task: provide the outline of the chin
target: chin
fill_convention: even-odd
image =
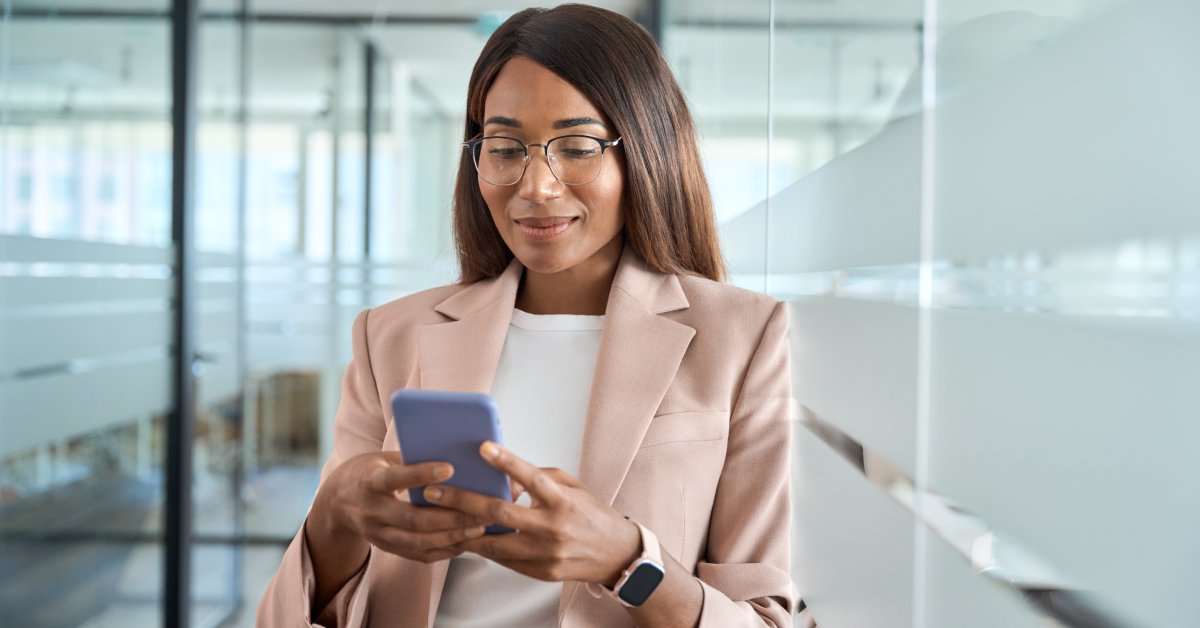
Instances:
[[[580,260],[570,259],[566,256],[556,254],[549,251],[533,251],[525,250],[514,252],[515,256],[527,270],[541,274],[553,274],[567,270],[578,264]]]

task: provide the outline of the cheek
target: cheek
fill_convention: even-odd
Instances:
[[[499,228],[505,205],[507,199],[503,188],[498,188],[480,181],[479,188],[482,196],[493,220]]]
[[[615,229],[619,229],[624,223],[624,188],[620,179],[598,190],[595,206],[602,214],[599,220]]]

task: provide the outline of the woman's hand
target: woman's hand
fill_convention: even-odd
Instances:
[[[411,465],[403,464],[397,452],[376,452],[356,456],[339,465],[324,482],[317,496],[314,511],[323,514],[326,530],[332,534],[347,533],[355,535],[381,550],[424,563],[428,563],[453,557],[461,553],[453,544],[483,535],[484,528],[474,516],[442,508],[419,507],[401,499],[403,492],[411,488],[445,481],[452,476],[453,470],[450,464],[433,462]]]
[[[518,572],[541,580],[593,582],[613,586],[623,571],[640,553],[640,533],[635,525],[586,490],[578,480],[558,469],[540,469],[493,443],[484,443],[480,453],[490,465],[506,473],[532,496],[534,507],[529,508],[484,495],[451,487],[427,487],[425,496],[431,503],[516,530],[515,534],[495,535],[460,542],[454,547],[479,554]]]

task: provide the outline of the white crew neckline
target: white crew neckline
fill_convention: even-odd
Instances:
[[[604,315],[577,315],[559,314],[541,315],[533,314],[514,308],[511,324],[520,329],[532,331],[595,331],[603,329]]]

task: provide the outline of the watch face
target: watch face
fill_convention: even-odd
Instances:
[[[653,592],[665,576],[662,568],[649,561],[644,561],[639,564],[630,575],[618,592],[618,596],[626,603],[632,606],[640,606]]]

